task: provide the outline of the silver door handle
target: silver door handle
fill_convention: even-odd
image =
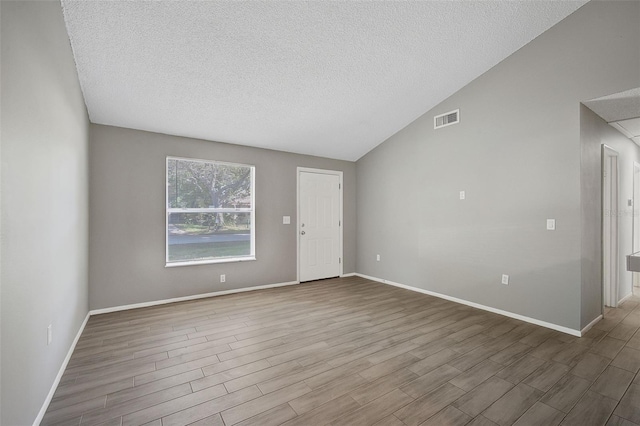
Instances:
[[[305,235],[305,231],[301,231],[301,235]]]

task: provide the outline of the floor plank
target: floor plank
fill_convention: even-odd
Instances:
[[[496,423],[502,426],[511,425],[539,399],[543,392],[522,383],[512,389],[499,399],[483,412],[483,416]]]
[[[452,406],[462,411],[472,417],[475,417],[500,398],[511,389],[514,385],[502,379],[495,377],[491,377],[477,387],[454,402]]]
[[[617,405],[617,401],[611,399],[598,394],[592,391],[587,391],[585,394],[569,413],[562,424],[569,426],[598,425],[604,425]]]
[[[634,423],[640,423],[640,385],[632,384],[628,389],[615,411],[615,414]]]
[[[549,406],[541,402],[537,402],[514,423],[515,426],[535,426],[539,425],[552,426],[558,425],[564,417],[564,413]]]

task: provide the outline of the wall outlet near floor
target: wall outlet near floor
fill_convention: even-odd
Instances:
[[[291,223],[291,217],[289,216],[283,216],[283,224],[287,225]]]
[[[460,200],[465,200],[466,196],[466,195],[465,191],[459,191],[459,196]]]
[[[502,273],[502,278],[501,283],[505,285],[509,285],[509,275],[503,274]]]
[[[376,261],[380,261],[381,259],[381,258],[380,254],[377,254],[376,257]]]
[[[556,223],[555,219],[547,219],[547,230],[555,230],[556,228]]]
[[[47,328],[47,345],[50,345],[52,342],[52,324],[49,324]]]
[[[220,277],[220,282],[222,283],[226,282],[226,276],[225,274],[221,274]]]

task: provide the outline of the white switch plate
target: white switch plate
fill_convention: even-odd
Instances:
[[[509,284],[509,275],[503,274],[502,277],[502,284],[507,285]]]
[[[464,200],[466,197],[465,191],[461,191],[460,190],[459,195],[460,200]]]
[[[226,282],[226,276],[225,274],[221,274],[220,277],[220,282],[222,283]]]
[[[547,230],[555,230],[556,228],[556,224],[555,219],[547,219]]]
[[[290,216],[283,216],[283,224],[285,224],[286,225],[291,223]]]
[[[47,345],[50,345],[52,342],[52,324],[49,324],[47,328]]]
[[[379,261],[380,261],[381,257],[378,253],[376,256],[376,260]]]

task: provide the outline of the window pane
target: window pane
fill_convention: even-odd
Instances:
[[[222,163],[169,159],[167,169],[168,203],[169,208],[251,208],[251,166],[223,164]]]
[[[251,255],[251,213],[173,213],[169,215],[168,228],[168,262],[205,260],[223,257],[239,257]]]

